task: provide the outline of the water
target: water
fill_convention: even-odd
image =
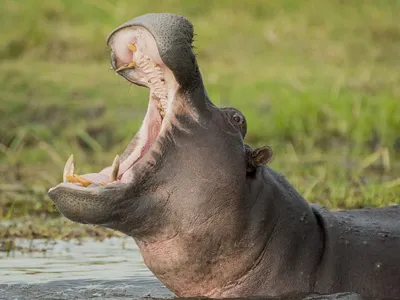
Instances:
[[[63,241],[51,242],[43,240],[36,240],[32,241],[16,240],[17,247],[47,250],[44,252],[34,252],[25,254],[16,251],[8,255],[4,252],[0,252],[0,299],[96,299],[139,299],[145,297],[169,298],[174,297],[152,274],[143,263],[138,249],[132,238],[110,238],[101,242],[88,239],[82,242],[76,241]]]
[[[0,251],[0,299],[14,300],[53,299],[115,299],[119,300],[136,299],[172,298],[174,297],[152,274],[144,264],[137,246],[131,238],[110,238],[101,242],[89,239],[80,242],[75,240],[69,241],[56,241],[37,240],[31,241],[17,240],[15,245],[23,249],[32,248],[40,251],[25,254],[17,251],[9,254]],[[362,299],[356,295],[342,294],[325,296],[311,296],[299,295],[290,297],[274,298],[284,300],[316,299],[323,300],[332,300],[336,299],[345,300]]]

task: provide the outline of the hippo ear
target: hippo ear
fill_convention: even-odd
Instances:
[[[252,155],[254,165],[265,165],[272,160],[273,153],[272,149],[268,146],[262,146],[264,147],[260,147],[253,150]]]

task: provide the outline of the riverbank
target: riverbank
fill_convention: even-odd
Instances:
[[[121,153],[138,129],[143,119],[148,101],[148,90],[131,85],[109,70],[109,52],[104,41],[108,33],[122,22],[148,12],[171,12],[183,14],[195,24],[196,38],[195,49],[210,98],[217,106],[233,106],[243,111],[249,122],[247,142],[253,146],[268,145],[275,151],[271,167],[286,176],[308,201],[336,209],[374,207],[399,203],[400,190],[400,60],[400,25],[398,18],[400,7],[396,1],[308,1],[297,2],[288,0],[267,2],[255,0],[249,5],[240,1],[183,1],[170,0],[159,3],[120,1],[114,5],[107,1],[42,1],[26,0],[23,4],[10,0],[4,0],[0,11],[0,104],[0,239],[10,241],[16,237],[67,238],[90,236],[102,238],[117,233],[98,227],[74,224],[61,217],[47,195],[47,190],[61,181],[64,164],[71,153],[75,156],[77,173],[97,172],[110,164],[117,153]]]

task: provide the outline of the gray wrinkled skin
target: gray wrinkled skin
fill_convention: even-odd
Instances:
[[[273,154],[271,147],[265,146],[254,149],[248,145],[244,144],[245,149],[246,165],[246,177],[254,176],[257,168],[266,164],[271,161]],[[231,107],[225,107],[220,109],[225,115],[227,119],[241,134],[243,139],[244,139],[247,133],[247,122],[246,118],[242,112],[235,108]]]
[[[309,204],[284,177],[267,166],[258,166],[252,177],[246,176],[247,160],[242,130],[230,122],[225,112],[212,104],[207,95],[192,48],[193,26],[184,17],[168,14],[149,14],[134,19],[113,30],[108,40],[110,47],[114,47],[112,39],[120,30],[135,26],[141,26],[148,30],[155,39],[161,59],[172,72],[179,86],[172,109],[162,123],[169,129],[161,133],[151,151],[133,166],[131,182],[113,184],[87,191],[79,191],[73,187],[62,185],[49,190],[49,195],[63,215],[77,222],[103,225],[123,232],[133,237],[140,248],[145,263],[158,279],[178,296],[236,297],[259,296],[274,296],[295,292],[332,293],[351,292],[370,297],[400,297],[400,209],[396,207],[357,210],[332,213],[318,206]],[[119,68],[118,60],[112,52],[112,67]],[[120,75],[129,80],[131,71],[120,71]]]

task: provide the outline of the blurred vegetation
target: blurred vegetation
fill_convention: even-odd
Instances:
[[[253,145],[268,144],[274,149],[273,168],[284,174],[308,200],[333,208],[352,208],[393,204],[400,200],[400,24],[400,0],[316,0],[236,1],[220,0],[186,1],[36,0],[1,0],[0,8],[0,219],[38,218],[45,223],[48,218],[60,216],[46,194],[48,189],[60,182],[64,164],[70,153],[74,153],[79,173],[94,172],[110,164],[116,153],[121,152],[139,128],[147,106],[148,90],[132,86],[109,70],[109,50],[105,44],[105,38],[111,30],[122,23],[139,15],[151,12],[169,12],[183,14],[194,23],[197,36],[195,44],[199,62],[210,97],[219,106],[234,106],[242,110],[249,120],[248,143]]]

